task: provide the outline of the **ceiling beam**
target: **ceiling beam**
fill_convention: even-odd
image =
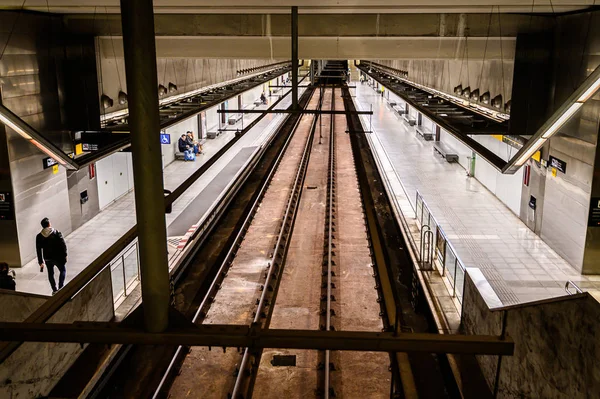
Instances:
[[[466,42],[464,38],[446,37],[299,37],[299,59],[456,59],[456,54],[463,54],[464,43],[468,43],[469,60],[486,59],[496,59],[513,60],[516,40],[510,37],[470,38]],[[168,37],[156,37],[157,57],[162,58],[183,58],[290,59],[289,37],[266,37],[262,36],[248,37],[216,36]],[[123,58],[123,49],[120,37],[102,37],[98,40],[103,58]]]

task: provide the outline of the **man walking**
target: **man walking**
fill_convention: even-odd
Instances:
[[[44,265],[47,267],[48,277],[52,290],[53,295],[57,292],[57,288],[54,276],[54,266],[59,270],[59,278],[58,289],[62,289],[66,275],[67,249],[64,239],[61,233],[52,227],[48,218],[44,218],[41,222],[42,230],[36,237],[36,247],[38,262],[40,266],[40,272],[43,272]]]

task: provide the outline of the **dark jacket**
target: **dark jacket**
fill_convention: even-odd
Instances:
[[[36,237],[36,247],[38,262],[40,264],[44,263],[44,260],[49,260],[61,263],[65,263],[67,258],[67,246],[61,233],[55,229],[49,228],[44,228]]]
[[[188,151],[188,145],[187,141],[181,138],[179,138],[178,142],[178,146],[179,152],[185,152],[187,149]]]
[[[16,290],[16,284],[14,279],[11,275],[5,274],[0,274],[0,289],[15,290]]]

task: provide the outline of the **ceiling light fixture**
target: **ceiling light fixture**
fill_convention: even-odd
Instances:
[[[173,92],[177,91],[177,85],[173,84],[175,83],[169,82],[168,86],[168,90],[169,92]]]
[[[113,106],[113,100],[108,96],[104,94],[102,94],[101,97],[101,104],[103,108],[103,109],[107,109]]]
[[[127,94],[124,92],[123,91],[119,91],[118,98],[118,103],[121,105],[127,104],[128,100]]]

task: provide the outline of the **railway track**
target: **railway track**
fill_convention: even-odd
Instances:
[[[194,318],[195,323],[218,324],[239,324],[260,323],[263,328],[341,329],[361,331],[380,331],[383,327],[380,315],[378,285],[373,277],[371,255],[351,148],[344,115],[305,115],[298,122],[294,132],[277,162],[277,166],[267,180],[227,254],[207,295],[199,307]],[[176,370],[173,362],[155,396],[220,398],[281,397],[354,397],[358,391],[369,397],[389,397],[391,375],[388,370],[389,356],[381,353],[369,353],[265,350],[255,351],[245,349],[238,351],[195,347],[189,350],[175,378],[168,376]],[[344,109],[341,90],[328,88],[314,93],[308,108],[339,110]],[[343,194],[342,203],[338,201],[337,190]]]
[[[359,331],[431,331],[426,309],[414,309],[419,300],[413,289],[414,269],[404,249],[404,243],[391,211],[364,135],[347,133],[362,130],[355,114],[291,114],[223,213],[190,257],[190,264],[175,282],[174,309],[196,324],[260,324],[262,328]],[[436,355],[389,354],[378,352],[343,352],[267,349],[261,350],[160,346],[150,347],[134,346],[121,364],[111,369],[114,376],[95,397],[214,398],[284,398],[343,397],[350,398],[453,397],[445,386],[454,384],[443,377],[444,371]],[[355,110],[347,88],[320,87],[307,89],[300,104],[306,109]]]

